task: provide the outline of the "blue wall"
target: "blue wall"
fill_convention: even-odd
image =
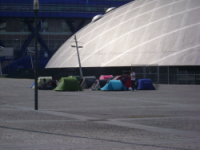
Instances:
[[[8,74],[13,72],[17,70],[24,70],[32,68],[31,60],[30,56],[26,56],[26,57],[21,58],[13,62],[7,66],[2,69],[3,73],[4,74]],[[45,68],[45,67],[49,60],[49,58],[39,58],[38,61],[38,67],[39,69],[44,68]],[[32,58],[33,68],[35,64],[34,58],[33,56]]]
[[[131,1],[133,0],[123,0],[119,1],[119,0],[114,1],[106,0],[40,0],[40,8],[39,12],[38,17],[42,17],[46,18],[47,17],[49,18],[53,17],[64,18],[91,18],[94,16],[105,12],[105,8],[114,7],[118,7],[122,5]],[[34,17],[33,6],[33,0],[0,0],[0,17]]]

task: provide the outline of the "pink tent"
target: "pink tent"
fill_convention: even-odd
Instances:
[[[99,78],[99,80],[104,80],[108,79],[113,78],[113,75],[101,75]]]

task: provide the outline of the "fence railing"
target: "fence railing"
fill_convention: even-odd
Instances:
[[[154,73],[145,73],[147,74],[141,73],[137,73],[136,75],[136,79],[143,79],[145,77],[147,79],[152,79],[150,80],[154,83],[165,84],[200,84],[200,74],[168,74],[158,73],[160,74]]]
[[[175,76],[177,84],[200,84],[200,74],[176,74]]]

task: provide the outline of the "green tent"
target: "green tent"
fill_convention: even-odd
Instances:
[[[59,84],[58,85],[54,90],[57,91],[81,91],[82,89],[79,84],[78,80],[74,77],[62,77],[60,80]]]
[[[67,76],[70,77],[75,77],[78,81],[78,83],[81,79],[81,77],[79,76],[75,76],[71,75],[73,76]]]

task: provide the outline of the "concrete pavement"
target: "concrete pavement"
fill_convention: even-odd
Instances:
[[[108,150],[113,149],[119,150],[124,149],[144,150],[148,149],[157,150],[166,150],[170,149],[175,150],[196,150],[200,149],[200,85],[159,85],[158,90],[152,91],[138,91],[134,92],[126,91],[113,92],[83,90],[78,92],[62,92],[39,90],[38,96],[39,106],[39,110],[34,110],[34,91],[30,87],[34,81],[27,79],[14,79],[0,78],[0,149],[16,150],[49,149],[91,149],[104,149]]]

